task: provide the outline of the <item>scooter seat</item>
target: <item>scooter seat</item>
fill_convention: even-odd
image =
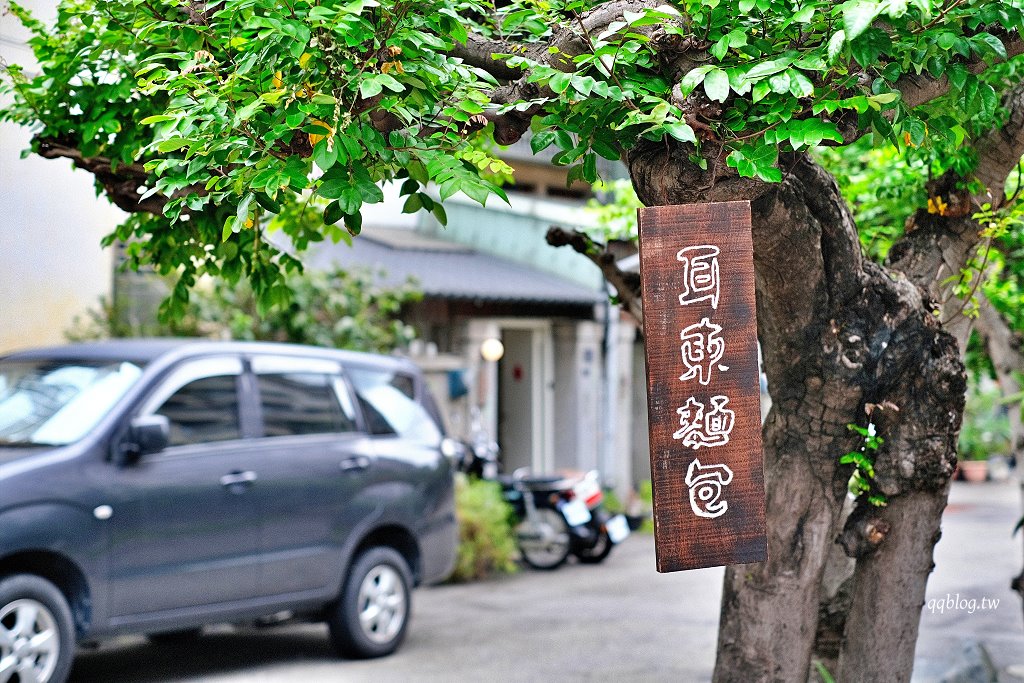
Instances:
[[[547,476],[539,475],[541,476],[533,476],[521,479],[520,482],[532,491],[561,490],[564,486],[565,478],[561,476],[555,476],[551,475]]]

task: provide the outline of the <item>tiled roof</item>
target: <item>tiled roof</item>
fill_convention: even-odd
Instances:
[[[601,291],[589,289],[569,280],[517,263],[479,252],[465,245],[443,241],[410,231],[367,226],[352,245],[327,243],[312,244],[302,258],[307,267],[325,269],[335,266],[343,268],[362,267],[383,270],[382,283],[394,285],[402,284],[411,276],[416,282],[417,288],[427,296],[439,298],[480,301],[592,305],[601,302],[605,296]]]

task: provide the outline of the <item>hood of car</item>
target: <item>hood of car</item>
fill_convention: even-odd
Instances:
[[[30,446],[24,446],[10,447],[0,446],[0,467],[13,462],[37,456],[43,453],[54,450],[51,445],[32,445]]]

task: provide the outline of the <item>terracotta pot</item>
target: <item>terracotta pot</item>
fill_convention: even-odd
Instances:
[[[966,460],[959,463],[960,469],[963,474],[965,480],[969,482],[982,482],[986,481],[988,474],[988,462],[984,460]]]

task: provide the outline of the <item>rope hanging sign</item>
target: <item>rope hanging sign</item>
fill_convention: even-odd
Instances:
[[[661,572],[762,561],[767,557],[763,463],[750,204],[746,202],[717,203],[641,208],[639,214],[642,296],[647,369],[650,443],[657,568]]]

